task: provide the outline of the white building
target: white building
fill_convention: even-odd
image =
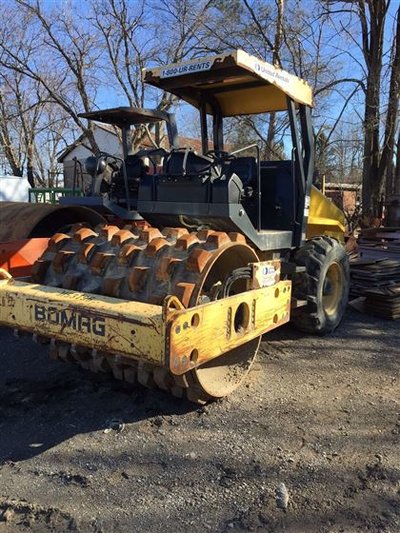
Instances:
[[[89,147],[89,142],[83,133],[76,141],[64,150],[58,158],[58,162],[63,164],[64,182],[64,187],[72,187],[73,183],[75,168],[78,161],[82,166],[83,175],[85,182],[90,178],[85,172],[84,162],[89,156],[93,155]],[[104,124],[94,124],[94,137],[97,144],[101,150],[118,157],[122,158],[122,146],[116,130],[113,126]],[[80,183],[76,184],[79,188]]]

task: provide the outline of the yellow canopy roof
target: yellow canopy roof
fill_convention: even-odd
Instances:
[[[201,103],[205,102],[208,114],[212,112],[212,106],[219,106],[223,116],[254,114],[276,111],[287,110],[287,96],[297,103],[313,106],[313,99],[311,87],[303,80],[253,56],[241,50],[237,50],[232,52],[159,67],[152,67],[144,69],[143,73],[145,82],[174,94],[196,107],[200,107]]]

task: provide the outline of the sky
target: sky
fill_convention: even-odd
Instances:
[[[322,50],[322,54],[337,54],[338,69],[336,74],[336,78],[363,78],[364,58],[361,49],[356,45],[360,40],[360,23],[355,15],[339,14],[333,16],[333,22],[325,26]],[[325,123],[332,125],[341,111],[348,95],[356,87],[355,83],[344,83],[335,87],[329,98],[329,105],[319,109],[319,100],[317,96],[316,100],[315,119],[318,124]],[[364,95],[360,89],[352,98],[341,118],[340,122],[345,128],[353,126],[361,116],[364,102]],[[392,48],[392,37],[394,32],[396,12],[399,6],[400,0],[391,0],[388,11],[384,44],[384,62],[387,66]],[[193,120],[193,110],[189,109],[187,105],[183,104],[176,110],[179,123],[188,124]],[[345,43],[337,38],[337,32],[344,29],[348,32]],[[301,5],[305,8],[309,8],[312,14],[312,7],[316,2],[309,0],[302,0]],[[275,7],[275,0],[271,0],[265,3]],[[387,88],[388,84],[388,77],[385,77],[383,86]],[[310,23],[316,25],[316,20]],[[381,100],[385,101],[385,95]],[[306,47],[308,43],[303,43]]]
[[[359,31],[359,23],[354,16],[352,21],[345,15],[336,15],[333,19],[333,25],[327,25],[322,49],[325,54],[337,53],[338,70],[335,75],[339,78],[346,77],[357,78],[362,77],[362,65],[364,61],[361,52],[352,39]],[[355,85],[347,82],[336,87],[329,97],[329,103],[321,107],[319,98],[316,99],[317,106],[314,112],[316,124],[320,125],[325,122],[328,126],[333,124],[341,110],[346,97]],[[114,107],[126,104],[126,100],[123,96],[120,88],[116,85],[111,85],[105,76],[100,76],[94,108],[101,108]],[[198,112],[186,104],[180,104],[173,110],[176,112],[179,131],[186,136],[197,136],[199,132]],[[41,5],[51,9],[56,9],[68,15],[72,8],[83,20],[91,14],[90,0],[41,0]],[[358,122],[356,115],[362,113],[363,101],[361,92],[355,96],[343,115],[341,122],[344,126]],[[389,30],[394,21],[395,14],[400,0],[391,0],[387,25]],[[299,0],[299,5],[311,14],[315,13],[316,0]],[[341,24],[350,33],[346,42],[339,42],[336,33]],[[148,107],[154,106],[154,96],[157,90],[153,89],[148,93],[149,97],[146,103]],[[390,49],[389,31],[386,31],[385,50],[388,56]],[[148,5],[157,7],[159,0],[145,0]],[[311,44],[306,41],[308,36],[304,35],[302,44],[306,47],[311,48]],[[275,0],[266,0],[264,4],[275,8]],[[139,38],[144,42],[150,37],[144,33]],[[310,24],[316,26],[317,22],[310,19]],[[131,0],[132,7],[137,4],[136,0]]]

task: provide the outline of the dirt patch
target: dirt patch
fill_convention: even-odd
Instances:
[[[163,393],[125,385],[106,376],[89,374],[73,366],[48,360],[44,347],[33,344],[29,339],[15,339],[9,331],[0,331],[0,359],[3,367],[0,384],[0,531],[152,531],[214,531],[357,532],[400,532],[400,323],[379,320],[349,312],[341,328],[328,338],[301,336],[285,327],[264,338],[258,359],[245,386],[230,398],[199,408]]]
[[[22,500],[8,500],[0,499],[0,522],[3,530],[15,531],[17,530],[35,531],[39,532],[44,531],[77,531],[78,529],[74,518],[56,508],[45,508],[32,504]]]

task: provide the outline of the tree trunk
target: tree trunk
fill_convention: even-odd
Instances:
[[[393,188],[394,166],[394,153],[396,128],[398,124],[399,96],[400,90],[400,6],[397,12],[396,34],[393,43],[391,66],[391,72],[389,92],[384,141],[380,163],[379,173],[383,180],[386,174],[386,192],[391,195]]]
[[[273,158],[274,154],[274,145],[276,129],[276,114],[277,113],[274,112],[270,113],[268,129],[267,137],[266,142],[266,156],[267,160],[271,160]]]
[[[369,75],[366,99],[366,106],[364,118],[364,134],[365,138],[364,147],[363,180],[363,191],[362,195],[363,211],[366,215],[378,216],[380,198],[383,182],[379,175],[379,107],[380,99],[379,95],[380,81],[380,69],[375,64],[370,76]]]
[[[367,67],[366,98],[364,119],[363,123],[365,140],[364,147],[363,178],[363,188],[362,197],[363,213],[370,217],[380,216],[381,197],[383,190],[383,176],[379,174],[380,152],[379,131],[380,109],[380,96],[384,29],[386,13],[386,0],[366,0],[370,13],[370,19],[369,28],[365,10],[365,0],[359,0],[359,14],[361,23],[363,46],[363,51]]]
[[[92,123],[89,120],[89,127],[84,130],[84,132],[89,142],[90,146],[92,150],[95,155],[98,155],[101,150],[100,149],[95,139],[94,134]]]
[[[393,191],[394,194],[400,194],[400,130],[399,132],[397,142],[396,164],[396,166],[394,174],[394,178]]]
[[[275,67],[282,68],[282,65],[280,57],[280,49],[282,44],[283,30],[284,0],[276,0],[277,14],[276,28],[272,58],[272,62]],[[266,145],[267,151],[267,159],[270,160],[274,157],[274,148],[276,129],[276,114],[276,113],[270,113]]]
[[[35,187],[34,170],[34,152],[33,147],[30,143],[27,147],[27,179],[31,187],[33,188]]]
[[[23,168],[21,165],[20,158],[16,155],[16,151],[13,146],[5,123],[3,118],[1,121],[0,142],[2,146],[6,160],[11,170],[12,175],[22,177],[23,173]]]

